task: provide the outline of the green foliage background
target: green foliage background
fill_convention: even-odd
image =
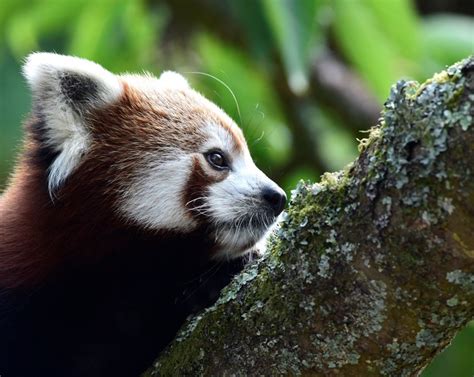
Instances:
[[[474,52],[474,18],[464,14],[434,13],[421,15],[415,4],[408,0],[206,0],[184,1],[105,0],[97,1],[75,0],[1,0],[0,6],[0,189],[4,186],[20,147],[22,122],[29,110],[29,94],[20,73],[22,59],[32,51],[53,51],[85,57],[98,62],[113,72],[146,70],[158,75],[163,69],[173,69],[185,75],[193,85],[228,112],[243,128],[257,164],[289,190],[301,178],[317,179],[322,172],[341,168],[357,156],[357,139],[365,136],[360,132],[374,125],[377,115],[369,117],[358,109],[358,99],[365,98],[376,111],[388,95],[390,86],[400,78],[423,80],[450,64]],[[457,336],[452,346],[436,358],[422,376],[474,376],[474,325],[472,324]],[[329,91],[319,76],[333,78],[338,74],[337,67],[356,83],[357,92]],[[348,93],[356,111],[349,113],[342,98]],[[318,62],[328,62],[320,72]]]

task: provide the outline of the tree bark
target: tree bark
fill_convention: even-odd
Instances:
[[[217,303],[187,323],[170,346],[145,376],[196,375],[229,375],[406,376],[417,375],[435,355],[447,346],[458,330],[474,318],[474,56],[451,67],[422,84],[401,81],[394,86],[386,103],[380,123],[360,145],[360,157],[344,171],[324,175],[320,183],[302,183],[295,189],[285,218],[269,242],[268,251],[264,258],[248,266],[222,293]]]

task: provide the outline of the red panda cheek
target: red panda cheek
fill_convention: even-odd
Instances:
[[[185,208],[189,210],[193,217],[203,219],[203,211],[205,204],[205,198],[208,194],[208,190],[209,186],[225,179],[228,175],[228,171],[216,171],[210,167],[202,155],[193,155],[192,158],[191,171],[183,192],[183,199]]]

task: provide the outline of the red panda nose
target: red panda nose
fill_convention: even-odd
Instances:
[[[273,211],[274,216],[278,216],[283,210],[286,203],[286,195],[283,190],[279,188],[276,189],[274,188],[267,187],[262,190],[262,196],[266,203],[270,206]]]

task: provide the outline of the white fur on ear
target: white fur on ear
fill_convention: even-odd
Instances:
[[[46,145],[59,154],[49,168],[49,178],[48,185],[51,195],[72,172],[78,165],[83,154],[87,152],[91,137],[87,129],[84,115],[91,110],[103,107],[117,100],[123,90],[119,80],[115,75],[93,62],[80,58],[49,53],[34,53],[29,55],[23,68],[23,73],[31,89],[33,100],[33,111],[43,120],[42,131]]]
[[[67,99],[71,101],[88,102],[90,106],[97,107],[110,103],[117,99],[123,90],[117,76],[116,76],[102,67],[98,64],[88,60],[76,57],[61,55],[53,53],[32,53],[27,57],[25,65],[23,67],[23,73],[32,91],[34,99],[40,99],[44,97],[44,91],[51,95]]]
[[[175,72],[171,71],[165,71],[160,75],[159,80],[160,84],[166,87],[178,89],[189,89],[190,87],[188,81],[181,75]]]

